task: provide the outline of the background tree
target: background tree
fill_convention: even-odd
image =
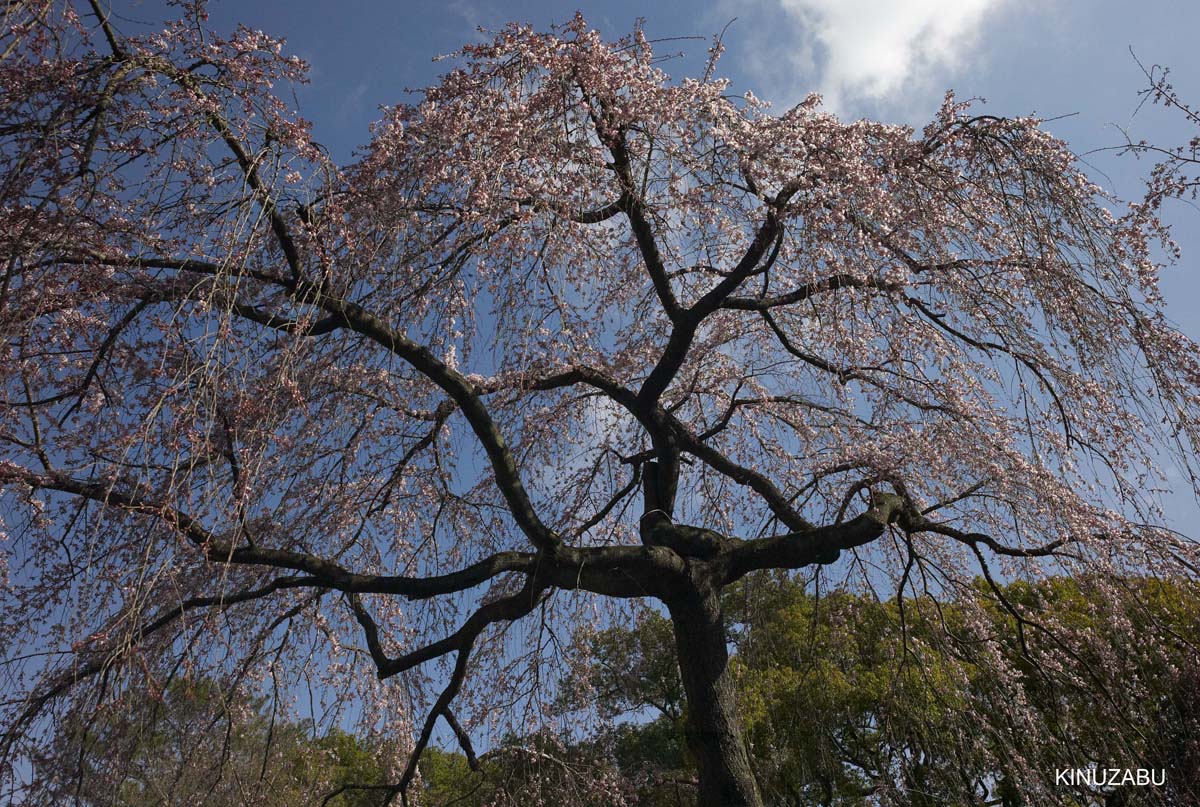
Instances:
[[[7,692],[0,758],[15,789],[27,758],[44,753],[53,725],[140,687],[162,688],[183,669],[283,693],[318,692],[324,712],[384,734],[414,734],[414,748],[392,791],[407,800],[420,756],[443,718],[465,751],[498,705],[524,734],[543,720],[560,643],[594,601],[658,599],[669,612],[686,703],[686,738],[704,804],[761,804],[735,701],[720,592],[755,570],[821,567],[847,585],[957,600],[964,625],[980,629],[999,603],[1019,622],[1023,645],[1067,628],[1023,613],[998,582],[1051,574],[1088,574],[1119,602],[1126,573],[1194,576],[1196,545],[1165,528],[1153,495],[1168,453],[1191,475],[1200,373],[1197,349],[1163,319],[1148,239],[1164,234],[1149,209],[1116,219],[1065,147],[1030,120],[977,115],[950,97],[924,132],[823,114],[815,98],[775,116],[755,96],[731,97],[713,62],[701,77],[668,80],[641,33],[608,43],[579,18],[549,35],[514,26],[460,52],[459,65],[414,104],[389,108],[355,165],[334,166],[278,89],[303,78],[303,65],[262,32],[207,32],[198,2],[158,33],[123,34],[98,0],[76,7],[31,1],[7,5],[0,78],[3,397],[0,419],[11,567],[0,610]],[[1038,755],[1050,733],[1022,692],[1022,665],[986,634],[978,651],[991,688],[964,701],[944,730],[960,739],[984,727],[1013,788],[1037,804],[1063,801]],[[1107,628],[1123,642],[1161,646],[1163,636],[1138,634],[1113,611]],[[1046,638],[1036,664],[1053,677],[1070,645]]]
[[[1145,767],[1167,772],[1165,789],[1121,788],[1119,803],[1112,789],[1075,788],[1071,804],[1195,804],[1195,695],[1190,683],[1196,674],[1200,631],[1200,600],[1194,585],[1180,586],[1153,579],[1127,580],[1130,597],[1116,605],[1138,632],[1169,637],[1156,646],[1129,644],[1107,632],[1114,605],[1096,581],[1059,578],[1004,586],[1004,596],[1032,617],[1055,620],[1067,629],[1055,637],[1076,651],[1065,655],[1035,635],[1022,646],[1020,625],[1005,607],[995,607],[982,627],[967,626],[957,602],[914,598],[881,602],[867,593],[815,592],[790,579],[759,576],[746,579],[726,592],[725,605],[737,654],[732,659],[739,704],[760,789],[769,803],[799,805],[858,805],[878,803],[885,787],[891,800],[912,804],[1025,804],[1007,772],[1012,747],[997,747],[987,729],[965,735],[957,729],[956,713],[973,700],[1008,696],[995,690],[988,660],[978,652],[989,636],[1000,637],[1003,656],[1020,671],[1020,695],[1035,712],[1047,739],[1027,751],[1040,754],[1037,764],[1054,770],[1068,765]],[[589,684],[574,687],[573,706],[635,716],[649,711],[654,720],[627,723],[618,730],[617,755],[626,777],[644,784],[639,803],[691,804],[692,788],[677,793],[672,783],[695,778],[694,764],[681,746],[684,702],[662,695],[679,689],[679,674],[673,663],[644,678],[645,658],[663,657],[662,632],[668,621],[654,615],[636,628],[610,628],[589,638],[597,663],[583,672]],[[1052,676],[1045,671],[1054,661],[1065,666]],[[1098,698],[1113,700],[1111,708],[1096,704]]]

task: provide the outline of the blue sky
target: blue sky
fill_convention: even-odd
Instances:
[[[1143,79],[1128,49],[1132,48],[1144,62],[1172,65],[1184,91],[1200,64],[1192,33],[1200,27],[1200,4],[1169,0],[1130,4],[1113,0],[712,0],[695,4],[671,0],[645,4],[583,0],[568,4],[529,0],[449,0],[445,2],[390,2],[347,0],[336,5],[310,0],[211,1],[211,23],[219,30],[240,22],[288,38],[288,49],[312,64],[312,83],[301,92],[302,105],[324,143],[343,155],[363,139],[378,106],[404,100],[404,88],[428,85],[446,67],[431,58],[479,37],[478,27],[495,29],[512,19],[542,28],[569,19],[578,8],[595,27],[614,37],[629,31],[640,16],[650,38],[696,35],[706,39],[729,24],[722,70],[736,85],[786,107],[814,90],[823,92],[836,111],[851,117],[867,116],[917,124],[932,112],[945,89],[953,88],[962,96],[985,96],[996,114],[1078,115],[1076,119],[1055,128],[1087,149],[1120,139],[1111,124],[1129,125]],[[157,0],[114,4],[132,20],[158,18]],[[707,43],[681,41],[660,46],[702,55]],[[1156,122],[1138,115],[1131,123],[1151,130]]]
[[[689,56],[663,66],[675,76],[697,71],[712,35],[725,28],[726,53],[718,68],[738,92],[750,90],[784,110],[814,91],[823,92],[831,109],[846,118],[869,117],[921,127],[949,87],[961,97],[984,97],[987,111],[998,115],[1036,114],[1053,120],[1046,125],[1084,155],[1097,182],[1125,198],[1135,197],[1152,161],[1119,156],[1111,149],[1130,137],[1173,146],[1197,134],[1157,107],[1138,108],[1145,79],[1131,51],[1146,65],[1170,65],[1179,92],[1200,104],[1200,0],[965,0],[670,0],[636,3],[625,0],[577,0],[569,5],[541,0],[341,0],[210,0],[211,27],[224,32],[240,23],[288,38],[287,50],[311,63],[311,82],[297,91],[302,113],[314,122],[315,136],[339,161],[351,160],[355,148],[366,143],[380,106],[413,99],[404,90],[429,85],[449,66],[432,58],[481,37],[479,27],[494,29],[513,19],[542,28],[570,19],[577,9],[612,39],[629,32],[640,17],[649,38],[698,37],[661,42],[659,52],[683,51]],[[1194,339],[1200,340],[1200,210],[1180,204],[1168,211],[1185,251],[1183,262],[1167,270],[1164,285],[1170,316]],[[129,33],[156,26],[165,14],[164,0],[113,0],[118,28]],[[1189,495],[1170,498],[1168,512],[1177,527],[1194,535],[1198,509]]]
[[[302,113],[314,122],[315,137],[343,162],[368,140],[368,123],[377,118],[379,106],[413,99],[405,90],[429,85],[450,66],[432,58],[483,37],[478,28],[496,29],[512,19],[544,29],[579,12],[612,39],[630,31],[640,17],[650,39],[697,36],[658,44],[659,53],[683,51],[687,56],[664,65],[676,77],[699,69],[711,36],[725,28],[726,53],[718,69],[739,93],[748,89],[783,110],[815,90],[824,94],[831,109],[846,118],[869,117],[922,127],[950,87],[962,98],[985,97],[987,113],[1002,115],[1037,114],[1087,160],[1095,181],[1124,198],[1135,198],[1151,162],[1112,151],[1129,137],[1173,146],[1196,134],[1159,108],[1138,105],[1146,81],[1137,62],[1171,66],[1175,85],[1185,97],[1200,100],[1200,53],[1193,33],[1200,29],[1200,4],[1191,0],[1153,0],[1136,5],[1114,0],[671,0],[639,4],[621,0],[578,0],[572,5],[535,0],[459,0],[404,2],[345,0],[338,4],[308,0],[210,0],[210,25],[220,32],[240,23],[288,38],[287,49],[311,64],[311,82],[297,91]],[[1186,257],[1165,273],[1164,288],[1170,316],[1194,339],[1200,340],[1200,210],[1179,204],[1169,211]],[[162,18],[162,0],[116,1],[119,27],[129,32]],[[1190,495],[1173,498],[1167,505],[1176,524],[1193,521],[1198,511]]]
[[[843,115],[919,124],[932,113],[946,88],[954,88],[961,97],[984,96],[996,114],[1076,115],[1052,127],[1083,150],[1120,142],[1119,124],[1152,136],[1162,122],[1150,114],[1132,117],[1143,80],[1130,48],[1145,62],[1171,65],[1184,92],[1200,64],[1192,33],[1200,28],[1200,4],[1170,0],[1142,3],[1138,11],[1118,0],[711,0],[703,4],[668,0],[647,4],[582,0],[569,4],[524,0],[450,0],[446,2],[388,2],[349,0],[336,5],[308,0],[212,0],[210,21],[217,30],[240,22],[288,38],[288,50],[310,61],[313,81],[299,94],[305,113],[316,122],[318,138],[340,155],[362,142],[379,106],[405,100],[405,88],[427,86],[447,66],[432,59],[480,36],[478,27],[494,29],[513,19],[543,28],[570,18],[576,9],[609,36],[627,33],[640,16],[650,38],[700,36],[701,41],[662,43],[660,50],[703,55],[707,38],[729,24],[721,73],[783,108],[818,90]],[[129,18],[153,19],[157,2],[127,4]]]
[[[1196,134],[1158,108],[1138,106],[1146,81],[1130,50],[1146,65],[1169,65],[1182,95],[1200,104],[1200,49],[1195,47],[1195,32],[1200,30],[1200,2],[1189,0],[1143,2],[1139,7],[1113,0],[671,0],[640,5],[622,0],[578,0],[571,6],[539,0],[456,0],[411,2],[283,0],[212,0],[210,25],[223,32],[240,23],[288,38],[287,50],[311,63],[311,83],[297,90],[301,112],[314,122],[315,136],[339,161],[351,160],[355,148],[366,143],[380,106],[413,99],[404,90],[429,85],[449,66],[432,58],[481,37],[478,27],[496,29],[512,19],[542,28],[570,19],[576,9],[611,38],[629,32],[640,17],[649,38],[700,37],[661,42],[659,52],[683,51],[691,56],[665,65],[667,72],[681,76],[701,65],[711,36],[725,28],[726,53],[718,69],[738,91],[750,90],[784,110],[814,91],[823,92],[831,109],[846,118],[869,117],[920,127],[933,113],[947,88],[964,97],[986,97],[986,112],[999,115],[1036,114],[1053,120],[1046,125],[1085,157],[1097,182],[1125,198],[1135,197],[1152,161],[1118,156],[1114,150],[1128,136],[1165,145],[1179,144]],[[1200,211],[1181,204],[1169,211],[1186,254],[1182,262],[1167,271],[1164,286],[1170,316],[1194,339],[1200,340]],[[129,33],[157,24],[164,14],[163,0],[114,0],[117,27]],[[1193,534],[1198,509],[1189,494],[1170,498],[1167,511],[1176,527]]]
[[[480,37],[479,28],[497,29],[510,19],[545,28],[581,11],[592,25],[614,38],[628,32],[641,17],[649,38],[702,37],[659,43],[660,52],[683,51],[687,56],[664,66],[673,76],[695,71],[713,34],[725,28],[726,52],[718,69],[740,92],[748,89],[784,110],[814,90],[825,94],[828,105],[845,118],[869,117],[921,127],[950,87],[962,98],[984,97],[989,114],[1054,117],[1046,126],[1085,157],[1097,182],[1124,198],[1134,198],[1151,163],[1111,151],[1129,137],[1172,146],[1194,136],[1177,117],[1139,101],[1146,82],[1138,63],[1169,65],[1179,92],[1200,102],[1200,53],[1193,34],[1200,29],[1200,2],[1157,0],[1136,5],[1118,0],[707,0],[698,4],[673,0],[639,4],[621,0],[579,0],[570,5],[538,0],[461,0],[405,2],[346,0],[338,5],[310,0],[214,0],[210,7],[212,26],[219,30],[240,22],[288,38],[288,50],[311,63],[311,82],[297,93],[303,114],[314,122],[316,138],[344,161],[365,141],[379,106],[412,99],[404,90],[428,85],[450,66],[432,59]],[[1169,213],[1185,251],[1183,262],[1167,270],[1163,285],[1171,318],[1194,339],[1200,340],[1200,210],[1178,203]],[[1195,520],[1198,510],[1190,494],[1167,501],[1170,518],[1180,527]],[[154,18],[157,0],[129,5],[131,18]]]
[[[378,116],[378,106],[411,99],[405,89],[427,87],[449,66],[433,59],[481,36],[477,28],[497,29],[510,19],[546,28],[581,11],[592,25],[614,38],[630,31],[640,17],[650,38],[701,37],[659,44],[660,52],[684,51],[689,57],[666,65],[667,72],[680,76],[697,66],[712,35],[726,27],[726,53],[718,69],[740,92],[748,89],[784,110],[814,90],[824,94],[829,106],[846,118],[868,117],[920,126],[931,116],[946,89],[954,89],[960,98],[983,97],[991,114],[1060,118],[1047,126],[1088,158],[1100,183],[1127,198],[1135,195],[1149,163],[1094,150],[1121,144],[1126,129],[1133,137],[1166,144],[1182,143],[1192,133],[1158,109],[1138,106],[1145,80],[1130,50],[1145,64],[1170,65],[1178,90],[1200,101],[1200,53],[1193,33],[1200,29],[1200,4],[1184,0],[1153,0],[1136,5],[1118,0],[709,0],[693,3],[671,0],[641,4],[620,0],[577,0],[573,5],[534,0],[461,0],[405,2],[346,0],[336,5],[312,0],[210,0],[211,25],[221,31],[239,22],[288,38],[287,50],[305,58],[312,66],[311,83],[298,91],[302,112],[315,123],[316,138],[343,160],[368,139],[367,125]],[[1195,336],[1200,336],[1200,305],[1187,305],[1200,283],[1179,285],[1170,279],[1171,313]],[[127,30],[161,15],[160,0],[124,3]],[[1196,210],[1179,211],[1182,237],[1200,221]],[[1200,256],[1199,239],[1190,253]]]

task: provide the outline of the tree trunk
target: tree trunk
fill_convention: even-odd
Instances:
[[[714,589],[675,598],[668,605],[674,629],[679,664],[687,701],[686,735],[688,747],[695,760],[699,776],[699,804],[705,807],[761,807],[762,801],[753,775],[738,713],[733,684],[729,670],[726,634],[718,596]]]

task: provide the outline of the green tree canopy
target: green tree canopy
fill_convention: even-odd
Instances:
[[[760,576],[730,590],[724,604],[732,624],[738,697],[756,775],[767,803],[837,807],[874,804],[886,793],[909,805],[1023,805],[1012,782],[1022,765],[1056,768],[1120,767],[1166,769],[1166,789],[1127,789],[1118,794],[1078,787],[1078,804],[1198,804],[1200,733],[1197,650],[1200,641],[1200,599],[1193,585],[1148,579],[1123,581],[1131,596],[1122,606],[1103,600],[1087,579],[1054,578],[1039,584],[1015,583],[993,589],[985,579],[975,584],[991,605],[977,614],[958,601],[940,602],[929,597],[882,601],[868,595],[837,591],[818,594],[784,576]],[[615,627],[595,633],[590,640],[598,663],[572,687],[574,708],[594,708],[603,716],[653,715],[649,722],[629,722],[613,730],[611,737],[621,769],[643,785],[644,803],[689,804],[675,785],[696,775],[685,749],[678,674],[669,651],[672,642],[668,619],[652,612],[635,628]],[[1030,721],[1044,727],[1038,734],[980,720],[978,734],[960,730],[962,711],[1003,698],[1023,698]],[[1128,620],[1135,633],[1168,638],[1130,647],[1102,630],[1113,618]],[[987,673],[991,653],[1001,653],[1020,671],[1016,680],[1000,683]]]
[[[349,733],[333,727],[316,737],[311,723],[284,721],[270,699],[228,690],[209,680],[176,681],[157,696],[150,694],[112,702],[98,715],[64,721],[56,738],[57,754],[38,765],[37,775],[44,783],[41,799],[45,805],[72,804],[82,807],[282,807],[326,801],[327,807],[378,807],[384,800],[380,790],[370,787],[387,779],[376,748]],[[56,760],[74,760],[74,764],[63,768]]]

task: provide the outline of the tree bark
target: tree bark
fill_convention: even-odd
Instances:
[[[667,602],[673,625],[681,674],[687,700],[686,740],[697,766],[699,777],[699,804],[705,807],[761,807],[762,803],[745,744],[730,672],[725,627],[716,586],[704,586],[698,591],[689,592]]]

